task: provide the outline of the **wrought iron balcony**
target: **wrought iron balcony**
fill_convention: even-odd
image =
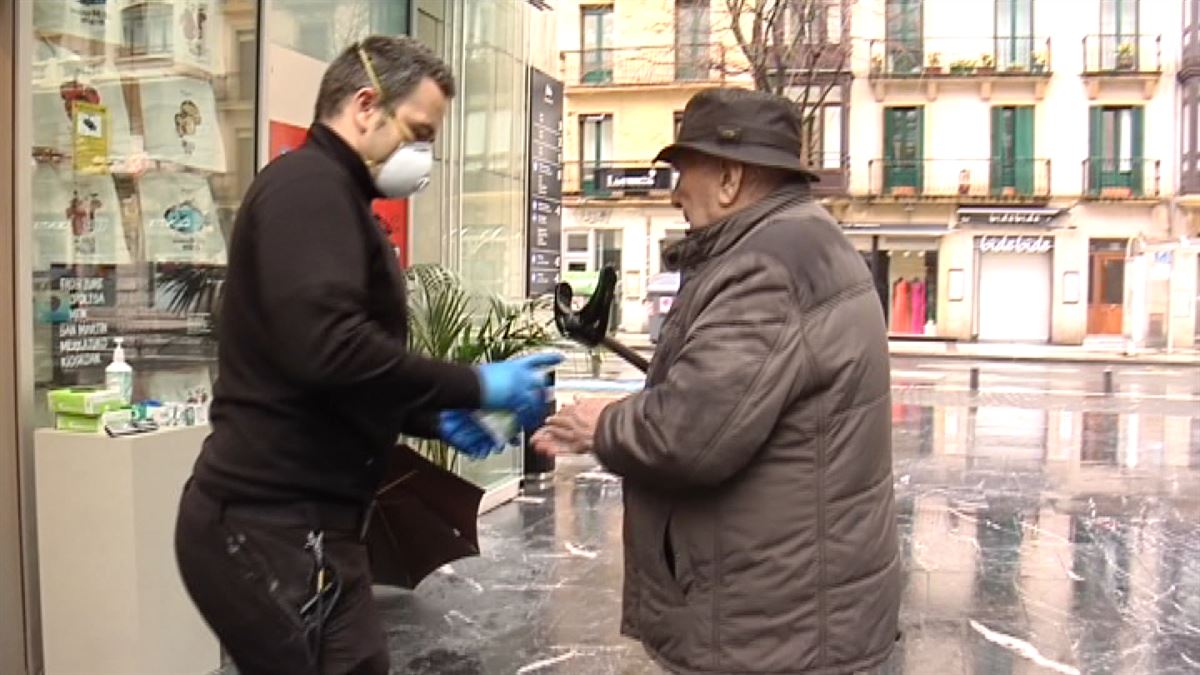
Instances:
[[[587,198],[621,198],[626,197],[660,199],[668,197],[677,179],[677,174],[669,165],[652,163],[646,160],[620,161],[604,161],[589,160],[566,162],[563,167],[563,195]],[[810,169],[820,180],[812,186],[813,196],[824,197],[846,195],[848,188],[847,158],[839,152],[815,153],[810,160]]]
[[[1049,159],[927,159],[913,160],[873,159],[868,162],[868,196],[876,198],[909,199],[948,199],[960,201],[987,201],[1002,200],[1025,201],[1045,201],[1051,194],[1051,163]]]
[[[694,44],[609,48],[560,52],[562,78],[569,87],[612,87],[724,82],[731,74],[730,51],[737,50],[718,43],[698,43]],[[746,68],[738,66],[740,73]]]
[[[1051,44],[1049,38],[1022,37],[929,38],[913,40],[871,40],[869,48],[871,78],[919,79],[923,78],[1024,77],[1048,77],[1051,73]]]
[[[1052,70],[1051,39],[1032,37],[974,37],[970,38],[931,38],[912,40],[872,40],[869,45],[870,70],[869,77],[875,97],[879,102],[886,98],[889,89],[899,90],[911,95],[913,89],[923,90],[930,100],[936,99],[941,87],[955,85],[979,86],[981,98],[990,99],[995,86],[1004,86],[1009,89],[1022,86],[1031,87],[1033,98],[1040,100],[1044,95]]]
[[[1086,36],[1083,40],[1084,76],[1090,77],[1105,76],[1113,77],[1161,74],[1163,68],[1162,59],[1162,37],[1146,35],[1124,35],[1101,34]]]
[[[1090,158],[1083,160],[1083,187],[1081,193],[1088,198],[1106,200],[1154,199],[1161,195],[1161,161],[1142,158]]]

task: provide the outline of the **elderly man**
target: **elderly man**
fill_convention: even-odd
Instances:
[[[585,399],[554,417],[532,440],[544,454],[593,452],[607,469],[625,478],[625,581],[622,632],[639,640],[661,665],[682,673],[851,673],[870,669],[886,661],[896,640],[901,579],[892,478],[889,366],[885,324],[869,270],[832,218],[811,199],[808,185],[815,177],[800,166],[800,127],[790,101],[756,91],[712,90],[695,95],[685,110],[678,142],[660,152],[681,174],[672,200],[692,226],[687,237],[668,253],[669,263],[682,272],[682,289],[667,321],[643,392],[616,403]]]

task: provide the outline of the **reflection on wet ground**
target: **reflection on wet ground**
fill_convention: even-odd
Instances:
[[[897,390],[894,409],[894,465],[905,574],[902,615],[904,638],[881,674],[951,675],[958,674],[1094,673],[1164,675],[1200,672],[1200,404],[1118,405],[1104,402],[991,399],[1000,405],[979,405],[989,398]],[[461,561],[428,579],[415,594],[384,590],[378,594],[390,637],[395,672],[461,675],[508,673],[633,674],[660,672],[636,645],[618,636],[621,575],[621,485],[587,459],[561,462],[555,479],[481,519],[482,558]]]

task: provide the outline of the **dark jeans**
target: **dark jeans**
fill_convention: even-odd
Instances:
[[[298,505],[293,512],[281,507],[259,514],[253,508],[222,505],[188,483],[181,501],[175,539],[177,561],[188,593],[242,675],[385,675],[390,671],[386,641],[373,600],[367,552],[352,524],[336,530],[324,524],[324,558],[337,577],[338,592],[321,631],[302,615],[301,608],[314,596],[316,567],[312,552],[306,548],[312,515]]]

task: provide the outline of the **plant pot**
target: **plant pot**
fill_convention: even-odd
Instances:
[[[894,186],[891,190],[891,195],[894,197],[916,197],[916,190],[915,186]]]
[[[991,75],[995,73],[995,66],[990,67],[980,66],[976,68],[976,72],[981,75]]]
[[[1130,199],[1132,196],[1132,189],[1129,187],[1106,187],[1101,190],[1100,197],[1103,199],[1112,199],[1117,200]]]
[[[1007,199],[1013,199],[1017,197],[1017,191],[1015,187],[1011,186],[1006,186],[1002,188],[1001,197]]]
[[[1037,75],[1041,75],[1046,72],[1046,68],[1045,64],[1034,64],[1032,67],[1032,73]]]
[[[970,75],[973,71],[973,69],[968,67],[955,67],[950,70],[950,75],[961,76],[965,76]]]
[[[943,67],[939,66],[929,66],[925,68],[925,73],[929,75],[943,75]]]
[[[1127,56],[1123,55],[1118,57],[1116,66],[1118,70],[1127,71],[1132,71],[1135,67],[1135,58],[1131,55]]]

